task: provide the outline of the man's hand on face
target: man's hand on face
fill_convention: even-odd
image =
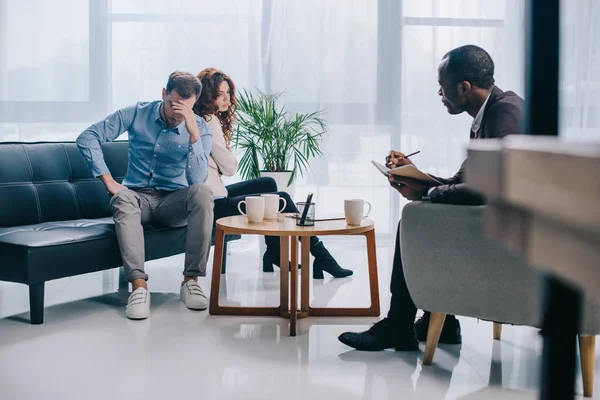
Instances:
[[[430,187],[430,186],[423,182],[407,178],[391,175],[388,178],[390,185],[400,193],[404,197],[409,200],[422,200],[423,196],[425,196]]]
[[[190,135],[190,140],[192,144],[199,139],[199,132],[196,121],[195,115],[192,109],[185,104],[181,100],[176,102],[172,102],[171,106],[175,114],[184,118],[185,124],[187,130]]]
[[[391,169],[404,165],[413,164],[411,160],[407,158],[405,158],[405,154],[392,150],[391,150],[385,160],[386,162],[385,166]]]

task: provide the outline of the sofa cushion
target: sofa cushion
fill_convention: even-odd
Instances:
[[[6,228],[0,228],[0,280],[32,284],[59,278],[120,267],[122,263],[112,217],[105,218],[50,222]],[[144,224],[145,260],[149,261],[184,253],[187,227],[172,228],[156,223]],[[226,235],[226,241],[240,239],[240,235]],[[213,228],[212,237],[213,243],[215,233]]]
[[[26,283],[40,282],[66,276],[75,275],[118,267],[122,265],[118,244],[112,218],[101,218],[51,222],[6,228],[0,228],[0,277],[4,280]],[[145,246],[146,250],[145,259],[150,260],[171,256],[185,251],[185,243],[186,227],[172,228],[157,224],[144,225]]]
[[[113,219],[109,217],[94,219],[83,219],[68,221],[58,221],[6,228],[0,228],[0,243],[26,247],[37,247],[52,246],[84,241],[94,240],[106,238],[111,238],[116,239],[116,236]],[[144,226],[144,231],[146,232],[174,229],[158,224],[149,224]]]

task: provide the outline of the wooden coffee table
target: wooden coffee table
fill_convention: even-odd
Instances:
[[[260,223],[249,223],[244,216],[225,217],[217,220],[209,311],[211,315],[270,316],[279,316],[290,319],[290,336],[296,336],[296,319],[310,316],[379,316],[380,310],[374,222],[365,218],[359,226],[348,226],[344,220],[326,221],[317,221],[314,226],[308,227],[296,226],[296,220],[281,214],[277,220],[266,220]],[[249,234],[280,237],[281,254],[280,265],[285,266],[291,261],[291,268],[280,268],[280,307],[236,307],[219,305],[219,294],[224,238],[225,234]],[[329,235],[362,235],[366,236],[371,306],[367,308],[310,308],[309,287],[311,277],[310,252],[310,236],[326,236]],[[301,286],[300,309],[298,309],[298,238],[301,238]],[[287,257],[291,250],[291,257]]]

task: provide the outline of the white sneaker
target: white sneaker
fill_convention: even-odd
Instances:
[[[180,290],[180,300],[186,304],[187,308],[194,310],[205,310],[208,306],[208,300],[198,283],[193,280],[190,280],[183,284]]]
[[[129,297],[128,302],[126,308],[126,315],[129,319],[140,320],[148,318],[150,314],[150,303],[151,301],[150,294],[147,289],[141,287],[133,291]]]

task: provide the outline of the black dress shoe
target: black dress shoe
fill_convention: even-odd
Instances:
[[[443,326],[439,341],[438,343],[445,344],[461,344],[462,340],[460,324],[454,315],[447,315]],[[414,327],[419,341],[424,343],[427,339],[427,336],[431,312],[425,312],[424,315],[415,322]]]
[[[383,319],[375,324],[367,331],[358,333],[350,332],[345,332],[338,337],[339,341],[357,350],[368,351],[379,351],[390,348],[393,348],[398,351],[414,351],[419,350],[419,344],[414,329],[408,329],[405,333],[389,327],[387,319]]]

